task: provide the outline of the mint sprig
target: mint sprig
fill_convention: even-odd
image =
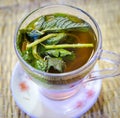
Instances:
[[[94,45],[92,43],[84,44],[79,43],[75,43],[76,40],[81,40],[74,34],[71,33],[74,32],[85,32],[89,31],[90,26],[88,23],[84,22],[77,22],[73,21],[67,17],[58,16],[56,17],[47,18],[47,16],[41,16],[38,20],[34,20],[36,21],[31,23],[25,28],[20,30],[19,35],[19,40],[23,40],[23,42],[27,40],[25,51],[22,52],[23,59],[25,60],[34,67],[39,70],[48,72],[52,69],[53,69],[59,72],[64,72],[65,67],[65,61],[67,60],[71,60],[75,59],[75,55],[73,50],[72,52],[71,49],[76,48],[92,48]]]

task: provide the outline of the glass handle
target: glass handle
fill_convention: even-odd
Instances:
[[[103,79],[111,77],[118,76],[120,75],[120,55],[116,54],[116,53],[104,50],[101,51],[101,57],[100,55],[99,61],[104,61],[109,63],[113,65],[112,66],[111,68],[105,68],[101,70],[94,70],[90,73],[89,78],[91,78],[86,81],[87,82],[96,80]]]

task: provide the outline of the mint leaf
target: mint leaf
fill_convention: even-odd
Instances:
[[[65,63],[61,58],[57,58],[47,57],[48,65],[47,69],[48,71],[52,68],[53,68],[59,72],[63,72],[63,71],[65,67]]]
[[[75,57],[75,53],[71,53],[71,55],[67,55],[64,57],[63,58],[64,61],[67,62],[74,60],[76,56]]]
[[[45,16],[41,16],[34,24],[35,29],[40,30],[41,30],[43,25],[45,22]]]
[[[68,55],[72,55],[73,54],[69,51],[64,49],[54,49],[52,50],[53,49],[45,51],[45,54],[48,55],[55,57],[64,57]]]
[[[47,67],[47,61],[42,59],[36,60],[38,59],[34,60],[32,64],[34,68],[35,67],[37,69],[41,70],[42,71],[46,71]]]
[[[32,50],[30,49],[28,50],[26,50],[22,52],[22,55],[23,59],[29,63],[33,61],[31,60],[34,60],[34,58],[32,54]]]
[[[27,41],[32,42],[41,37],[41,35],[42,37],[44,33],[38,30],[29,28],[28,29],[26,29],[28,28],[22,29],[18,32],[23,36],[25,37],[22,39],[25,39],[26,37]]]
[[[90,27],[88,23],[84,22],[78,23],[80,22],[75,22],[66,17],[65,17],[57,16],[59,17],[55,17],[51,20],[45,21],[42,23],[42,25],[40,25],[43,32],[56,32],[67,31],[71,31],[75,30],[84,31],[84,32],[88,31],[88,30]],[[39,21],[40,23],[41,24],[41,21]]]
[[[37,30],[33,30],[29,32],[26,32],[26,33],[30,40],[28,41],[32,41],[32,42],[37,39],[40,38],[41,35],[42,37],[43,33]]]

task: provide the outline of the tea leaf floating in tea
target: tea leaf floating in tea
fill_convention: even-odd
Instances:
[[[89,26],[86,22],[84,23],[76,23],[72,21],[66,17],[56,17],[52,19],[51,19],[46,22],[44,22],[42,26],[43,32],[57,32],[66,31],[64,32],[69,31],[76,30],[87,31],[89,27]]]
[[[64,49],[50,49],[52,50],[48,50],[44,53],[47,55],[53,56],[56,57],[63,57],[69,55],[71,55],[73,53],[69,51]]]
[[[63,70],[65,67],[65,63],[62,58],[58,57],[58,58],[49,57],[48,55],[47,60],[48,61],[47,65],[48,63],[47,70],[48,71],[52,68],[53,68],[59,72],[63,72]]]
[[[65,68],[67,68],[66,63],[70,61],[74,61],[76,58],[76,50],[79,48],[87,48],[94,47],[94,44],[90,42],[91,43],[87,43],[85,42],[79,43],[80,39],[80,34],[89,32],[91,30],[92,32],[90,25],[86,22],[81,19],[78,18],[70,15],[57,13],[56,14],[46,15],[47,16],[42,16],[32,21],[26,28],[22,29],[19,30],[18,37],[18,42],[17,42],[20,53],[24,60],[32,66],[42,71],[51,72],[64,72]],[[23,46],[24,44],[24,48],[22,48]]]

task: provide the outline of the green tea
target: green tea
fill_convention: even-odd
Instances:
[[[95,34],[91,27],[88,23],[81,19],[77,17],[71,15],[60,13],[54,13],[56,14],[51,14],[43,16],[41,16],[38,18],[29,23],[25,28],[19,30],[17,44],[17,48],[19,52],[25,61],[32,66],[37,69],[43,71],[51,73],[60,73],[72,71],[79,68],[85,64],[90,58],[93,54],[95,50],[96,44],[96,39]]]

